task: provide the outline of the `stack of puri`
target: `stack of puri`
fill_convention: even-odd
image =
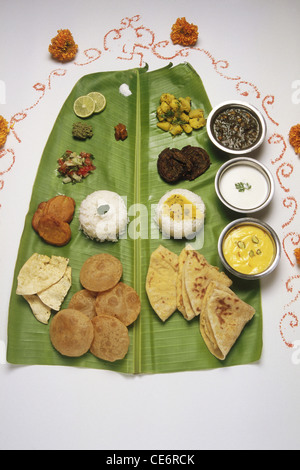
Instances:
[[[230,278],[216,267],[209,264],[203,255],[188,246],[178,256],[161,245],[151,255],[146,282],[146,289],[150,304],[163,323],[178,309],[187,321],[199,316],[200,332],[207,347],[214,356],[221,360],[225,360],[247,323],[252,319],[255,313],[254,308],[243,301],[230,289],[232,282]]]
[[[123,359],[128,352],[130,341],[128,328],[137,318],[141,309],[140,298],[134,289],[121,281],[123,270],[121,262],[115,257],[109,254],[102,253],[88,258],[82,266],[80,273],[80,281],[83,288],[73,295],[67,308],[62,310],[55,315],[50,325],[50,337],[53,347],[63,355],[71,357],[78,357],[89,351],[98,358],[111,362]]]

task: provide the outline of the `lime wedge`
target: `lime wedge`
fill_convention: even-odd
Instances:
[[[73,107],[75,113],[78,117],[85,118],[91,116],[95,111],[95,102],[91,97],[84,95],[85,96],[81,96],[75,100]]]
[[[101,113],[99,112],[103,111],[106,106],[106,99],[104,95],[99,92],[91,92],[86,95],[90,97],[94,100],[95,104],[95,108],[94,112],[97,113]]]

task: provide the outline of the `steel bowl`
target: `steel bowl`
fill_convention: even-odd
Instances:
[[[243,155],[248,154],[256,149],[261,146],[265,138],[267,129],[265,120],[263,116],[257,108],[250,104],[246,102],[240,101],[225,101],[215,107],[210,113],[207,119],[207,124],[206,126],[208,135],[213,144],[224,152],[230,154],[234,156],[239,155]],[[216,137],[214,128],[215,122],[217,117],[228,108],[234,108],[246,110],[249,114],[255,118],[258,124],[258,136],[254,143],[250,146],[243,149],[239,149],[231,148],[222,144]]]
[[[220,235],[218,242],[218,250],[219,256],[223,265],[228,272],[239,278],[247,280],[255,280],[263,278],[267,276],[274,271],[278,264],[280,260],[281,254],[281,245],[278,236],[274,230],[266,223],[254,218],[249,217],[238,219],[230,223],[225,227]],[[274,254],[272,262],[270,264],[263,272],[255,274],[246,274],[242,273],[231,267],[229,263],[226,260],[223,251],[223,244],[226,236],[233,230],[242,225],[253,225],[258,227],[266,232],[269,236],[273,242],[274,246]]]
[[[247,157],[237,157],[226,162],[221,166],[216,175],[215,180],[215,190],[218,197],[225,206],[234,211],[244,214],[252,214],[265,208],[271,201],[274,195],[275,186],[273,177],[268,168],[254,159]],[[247,191],[245,191],[238,200],[229,202],[229,197],[224,195],[224,192],[221,187],[222,179],[226,173],[231,169],[246,165],[257,170],[258,170],[265,180],[267,189],[264,197],[254,202],[252,207],[243,207],[243,199],[244,193],[247,197]]]

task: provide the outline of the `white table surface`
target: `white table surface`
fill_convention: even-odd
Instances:
[[[15,116],[17,122],[0,154],[0,299],[0,449],[136,449],[299,449],[300,389],[300,331],[299,316],[300,268],[296,265],[293,250],[300,245],[300,196],[299,175],[300,157],[295,154],[288,141],[288,133],[291,126],[300,122],[300,97],[299,24],[300,0],[191,0],[153,1],[51,0],[1,0],[0,97],[0,114],[8,120]],[[267,138],[258,158],[272,171],[276,185],[275,197],[271,205],[260,217],[276,229],[284,249],[279,267],[262,285],[264,349],[260,363],[216,370],[169,374],[130,376],[105,371],[49,366],[13,366],[6,363],[8,305],[19,243],[39,161],[57,115],[72,87],[81,76],[94,72],[133,68],[148,63],[150,70],[185,61],[190,62],[202,78],[212,105],[228,99],[246,99],[263,111],[268,127]],[[47,52],[50,41],[60,28],[69,28],[80,48],[75,60],[65,65],[53,61]],[[180,56],[181,48],[170,43],[170,28],[177,18],[184,16],[199,27],[199,40],[194,50]],[[123,27],[120,40],[113,39],[113,31]],[[142,34],[137,38],[137,27]]]

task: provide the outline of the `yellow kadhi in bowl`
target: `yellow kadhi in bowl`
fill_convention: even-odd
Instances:
[[[253,280],[262,278],[270,274],[277,266],[279,262],[281,254],[281,247],[280,242],[276,233],[268,224],[253,218],[243,218],[234,221],[226,226],[219,237],[218,248],[219,255],[224,266],[230,273],[242,279]]]

